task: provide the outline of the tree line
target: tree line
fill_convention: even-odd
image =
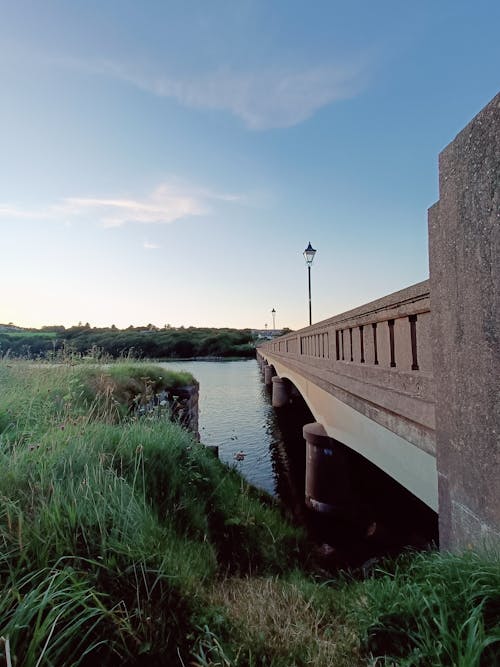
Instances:
[[[149,325],[142,327],[131,327],[120,330],[113,326],[108,328],[91,327],[87,324],[66,328],[62,326],[49,326],[38,329],[25,329],[4,327],[0,332],[0,356],[10,355],[16,357],[32,358],[57,356],[64,353],[97,356],[149,358],[234,357],[245,357],[254,355],[255,345],[255,337],[250,329],[241,330],[226,328],[221,329],[189,327],[174,328],[167,326],[162,329]]]

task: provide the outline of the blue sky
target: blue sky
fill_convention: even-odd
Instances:
[[[400,2],[261,0],[207,1],[5,0],[0,2],[0,150],[0,321],[32,326],[88,322],[96,326],[138,324],[253,327],[272,325],[271,308],[276,308],[276,326],[298,328],[307,324],[307,276],[302,253],[309,240],[318,251],[313,267],[313,320],[317,321],[428,278],[427,210],[437,199],[437,154],[500,89],[500,4],[497,0]]]

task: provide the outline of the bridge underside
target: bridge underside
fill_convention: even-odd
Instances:
[[[268,353],[261,353],[280,378],[289,380],[300,393],[317,421],[322,424],[328,436],[341,442],[367,459],[389,475],[412,493],[434,511],[438,511],[438,479],[435,455],[419,447],[358,411]]]

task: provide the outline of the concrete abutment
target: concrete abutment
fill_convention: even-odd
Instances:
[[[439,497],[440,543],[443,548],[451,549],[500,543],[500,389],[500,97],[499,93],[440,154],[439,200],[429,211],[429,245],[434,376],[436,385],[436,439]]]

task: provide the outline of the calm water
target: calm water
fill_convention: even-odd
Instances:
[[[201,440],[205,445],[219,445],[219,458],[224,462],[234,466],[254,485],[272,494],[276,494],[278,483],[276,478],[274,461],[276,457],[274,450],[281,436],[274,412],[269,399],[268,392],[260,378],[260,373],[256,360],[242,361],[189,361],[169,362],[162,364],[173,370],[189,371],[200,382],[199,410],[199,427]],[[244,455],[244,459],[239,461],[234,457],[241,451]]]

